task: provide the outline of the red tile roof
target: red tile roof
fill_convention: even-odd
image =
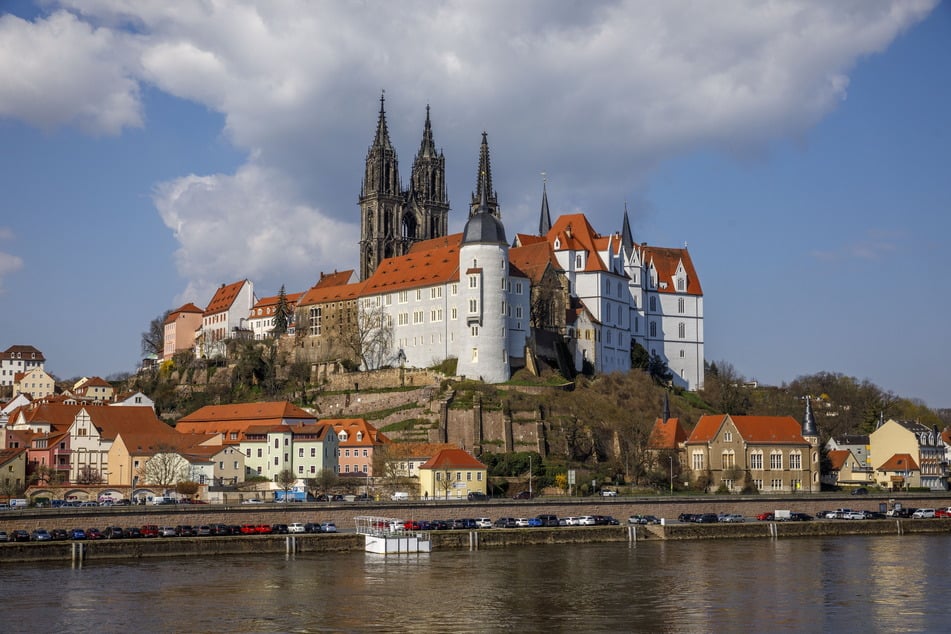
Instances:
[[[509,258],[510,264],[522,272],[535,284],[541,282],[543,275],[549,267],[558,272],[564,271],[558,263],[550,244],[541,237],[536,242],[523,246],[509,249]]]
[[[263,315],[270,315],[274,314],[280,301],[280,295],[276,295],[263,298],[257,301],[252,308],[252,316],[254,316],[254,310],[259,308],[264,310]],[[295,293],[285,294],[286,301],[291,309],[295,307],[297,302],[304,293]]]
[[[170,312],[165,320],[164,324],[169,324],[175,322],[179,315],[192,313],[197,314],[202,314],[204,311],[192,303],[186,303],[186,304]]]
[[[0,449],[0,466],[5,465],[13,460],[23,453],[27,451],[27,447],[21,447],[19,448],[4,448]]]
[[[34,361],[45,361],[43,353],[31,345],[14,345],[0,353],[0,359],[5,359],[9,360],[16,359]],[[19,357],[15,356],[19,353]]]
[[[851,452],[850,450],[831,450],[827,452],[831,470],[839,471],[845,464]]]
[[[354,300],[360,297],[365,282],[358,282],[356,283],[332,286],[319,284],[306,291],[298,301],[298,306],[301,307],[340,301]]]
[[[383,260],[372,275],[366,280],[362,295],[373,295],[401,290],[458,282],[459,278],[459,245],[452,245],[422,250],[411,250],[409,254]]]
[[[420,241],[412,244],[409,253],[412,254],[440,248],[454,247],[458,248],[461,244],[463,235],[462,233],[456,233],[441,237]]]
[[[208,316],[223,312],[230,309],[242,288],[248,281],[246,279],[227,285],[222,285],[215,293],[203,314],[204,316]]]
[[[362,418],[356,418],[352,419],[322,419],[321,423],[326,423],[332,425],[339,437],[340,431],[346,431],[348,437],[346,441],[340,441],[340,447],[356,447],[363,446],[367,447],[386,443],[390,443],[389,439],[372,425]],[[358,434],[362,432],[362,437],[358,442],[357,438]]]
[[[686,431],[680,422],[678,418],[670,418],[666,422],[662,419],[658,418],[655,422],[654,426],[649,437],[647,447],[651,449],[659,450],[664,449],[675,450],[683,443],[687,440],[688,436]]]
[[[732,421],[742,439],[748,443],[765,444],[808,444],[803,437],[801,424],[789,416],[741,416],[719,415],[706,415],[701,417],[686,443],[707,443],[712,441],[718,433],[721,427],[728,419]]]
[[[461,449],[443,449],[437,454],[418,468],[423,469],[428,469],[432,470],[439,469],[487,469],[487,467],[467,452]]]
[[[339,272],[335,271],[333,273],[329,274],[320,273],[320,278],[314,287],[337,286],[348,284],[354,273],[353,269]]]
[[[648,246],[644,246],[642,254],[643,261],[647,265],[653,264],[657,272],[658,287],[656,290],[661,293],[678,293],[673,281],[678,264],[682,262],[687,278],[686,294],[702,295],[703,293],[698,276],[689,253],[686,248],[667,248]],[[667,282],[666,287],[662,288],[659,282]]]
[[[180,419],[177,423],[212,422],[234,420],[300,419],[316,420],[315,416],[287,401],[271,401],[269,402],[239,403],[223,405],[216,405],[206,406]]]
[[[892,455],[887,461],[877,468],[878,471],[886,472],[909,471],[915,471],[919,470],[919,466],[911,455],[906,453]]]
[[[546,237],[550,243],[554,246],[556,238],[559,242],[558,250],[586,251],[587,255],[585,259],[585,271],[608,271],[607,267],[601,258],[596,240],[600,237],[590,224],[583,213],[561,215],[555,222]]]

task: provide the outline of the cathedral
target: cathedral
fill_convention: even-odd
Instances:
[[[376,130],[367,154],[359,201],[361,218],[360,281],[332,293],[334,298],[353,297],[362,316],[373,315],[385,333],[381,363],[427,368],[449,357],[458,359],[458,374],[494,383],[507,381],[515,370],[544,360],[569,377],[578,372],[608,373],[630,371],[635,344],[668,363],[672,383],[694,391],[703,387],[703,293],[688,249],[654,247],[635,240],[625,208],[619,230],[603,235],[594,229],[584,214],[565,214],[552,221],[544,187],[537,234],[517,234],[508,242],[492,178],[487,132],[482,133],[476,181],[463,233],[447,234],[449,203],[446,187],[445,158],[435,145],[428,105],[419,149],[413,163],[408,189],[402,187],[396,154],[387,129],[384,98],[381,94]],[[319,333],[320,308],[310,307],[311,334]]]

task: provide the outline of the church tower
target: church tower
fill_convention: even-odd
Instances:
[[[497,197],[497,193],[493,190],[487,133],[483,131],[477,179],[477,191],[472,194],[469,213],[470,217],[483,210],[481,206],[485,205],[485,211],[501,221]]]
[[[405,238],[422,240],[445,236],[447,232],[449,205],[445,181],[445,159],[441,151],[437,153],[433,139],[430,117],[430,107],[426,106],[426,118],[420,148],[414,161],[407,203],[409,213],[404,214],[405,230]]]
[[[399,174],[397,154],[390,141],[386,121],[383,95],[381,95],[379,116],[375,135],[367,154],[365,170],[359,201],[361,220],[360,261],[360,277],[364,280],[369,278],[383,259],[406,254],[414,242],[444,236],[447,232],[449,204],[445,181],[445,158],[441,152],[437,152],[433,139],[428,105],[421,144],[413,165],[409,190],[402,190]]]

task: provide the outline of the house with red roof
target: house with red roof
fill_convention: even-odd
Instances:
[[[194,349],[196,333],[201,327],[204,310],[192,303],[188,303],[170,312],[163,323],[163,360],[171,359],[176,353]]]
[[[752,489],[773,493],[818,492],[820,488],[819,436],[808,400],[803,424],[788,416],[736,416],[724,414],[702,416],[684,444],[685,459],[684,466],[694,484],[712,492],[721,488],[733,492]]]
[[[851,449],[834,449],[826,451],[829,464],[828,471],[822,474],[820,479],[822,483],[834,487],[844,486],[851,487],[867,486],[873,482],[873,471],[863,465],[861,461]]]
[[[322,273],[317,283],[305,292],[297,301],[295,318],[296,350],[297,359],[314,363],[347,359],[358,364],[359,355],[356,349],[354,336],[357,331],[358,319],[357,301],[364,286],[363,282],[351,283],[353,270],[329,274]]]
[[[457,448],[449,448],[441,450],[419,467],[419,496],[423,499],[466,499],[469,493],[487,494],[487,467],[468,452]]]
[[[247,322],[252,308],[256,302],[252,281],[245,279],[228,285],[222,284],[216,291],[203,313],[200,330],[196,334],[196,354],[208,358],[225,356],[225,343],[231,339],[248,339],[252,337],[252,333]]]
[[[930,427],[917,421],[896,419],[885,420],[881,417],[877,427],[869,436],[871,461],[874,466],[876,484],[890,490],[901,490],[913,487],[923,487],[936,491],[948,491],[948,465],[945,459],[945,445],[940,431],[936,426]],[[898,463],[895,456],[910,456]]]
[[[280,294],[259,299],[254,305],[251,310],[248,323],[255,340],[261,340],[273,337],[272,331],[275,326],[275,320],[280,302]],[[285,295],[285,300],[287,307],[288,333],[293,334],[295,327],[296,304],[304,293],[290,293]]]
[[[333,425],[339,442],[338,472],[341,477],[365,477],[369,478],[382,475],[374,471],[374,461],[380,448],[389,443],[389,439],[372,425],[362,418],[350,419],[325,419],[321,422]]]
[[[76,396],[84,399],[104,402],[111,401],[115,393],[115,389],[111,384],[100,377],[84,377],[74,384],[72,391]]]

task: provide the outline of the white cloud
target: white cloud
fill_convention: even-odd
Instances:
[[[815,259],[828,262],[856,260],[865,261],[877,261],[887,259],[900,250],[904,234],[899,231],[888,231],[873,229],[869,229],[862,236],[829,250],[814,250],[809,253]]]
[[[255,282],[258,296],[272,294],[285,282],[290,292],[304,290],[318,280],[319,272],[345,268],[358,238],[352,226],[332,220],[320,211],[295,200],[292,187],[280,174],[248,164],[234,175],[187,176],[159,184],[152,197],[166,226],[172,230],[180,245],[175,257],[179,273],[189,281],[187,289],[179,299],[205,305],[218,285],[248,278]]]
[[[141,123],[138,87],[144,83],[224,114],[227,138],[250,155],[249,163],[234,175],[187,176],[159,185],[154,202],[180,244],[176,263],[195,293],[244,276],[277,285],[282,271],[310,274],[356,257],[356,199],[364,154],[375,124],[375,100],[381,88],[388,88],[387,115],[406,177],[421,132],[425,104],[432,103],[436,144],[445,150],[454,223],[460,223],[474,183],[480,131],[488,130],[503,212],[515,231],[533,224],[540,192],[539,171],[550,173],[550,192],[569,192],[552,209],[580,208],[604,231],[619,223],[623,200],[637,197],[649,172],[670,157],[706,147],[743,154],[804,133],[847,97],[850,70],[865,56],[882,50],[931,11],[937,0],[802,2],[767,3],[749,0],[711,2],[618,0],[601,2],[493,1],[317,2],[137,2],[126,0],[61,0],[67,9],[30,23],[11,16],[0,18],[0,113],[46,127],[75,122],[92,132],[113,133]],[[26,50],[37,51],[22,68],[13,58]]]
[[[59,11],[30,23],[12,15],[0,16],[0,116],[15,118],[44,129],[49,129],[66,124],[75,124],[90,134],[118,134],[123,128],[141,126],[142,120],[138,81],[124,62],[131,58],[128,35],[103,28],[95,28],[64,11]]]

